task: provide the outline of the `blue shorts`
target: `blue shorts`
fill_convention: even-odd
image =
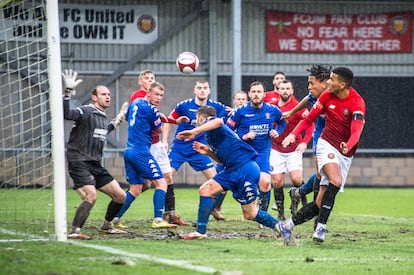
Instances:
[[[316,121],[315,126],[313,133],[313,141],[312,145],[313,153],[316,157],[316,153],[317,143],[319,138],[325,125],[325,119],[323,114],[321,114]]]
[[[144,184],[146,179],[151,180],[155,180],[163,178],[163,175],[159,166],[157,162],[150,152],[148,151],[143,152],[143,151],[132,149],[126,149],[124,152],[124,158],[126,173],[126,178],[129,184]]]
[[[233,198],[237,200],[241,205],[246,205],[255,202],[258,192],[258,184],[260,177],[260,171],[258,166],[255,161],[249,160],[244,165],[237,169],[233,170],[227,170],[226,168],[222,170],[212,178],[222,186],[224,190],[230,190],[233,194]]]
[[[188,162],[191,167],[196,171],[203,171],[214,167],[214,163],[208,156],[200,154],[191,147],[185,146],[181,146],[181,144],[174,144],[171,148],[168,156],[170,161],[171,167],[178,171],[183,163]]]
[[[260,152],[258,156],[257,156],[255,160],[259,167],[260,168],[260,172],[264,172],[265,173],[270,174],[271,170],[270,165],[270,148],[268,151]]]
[[[314,133],[312,147],[312,151],[314,156],[316,156],[317,144],[318,140],[320,136],[320,133]]]

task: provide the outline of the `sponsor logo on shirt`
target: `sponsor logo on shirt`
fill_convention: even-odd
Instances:
[[[251,125],[249,126],[249,130],[250,132],[254,132],[259,135],[267,135],[269,131],[269,124],[260,124],[256,125]]]
[[[105,129],[101,129],[95,128],[94,130],[93,137],[102,140],[100,141],[104,141],[106,140],[107,130]]]

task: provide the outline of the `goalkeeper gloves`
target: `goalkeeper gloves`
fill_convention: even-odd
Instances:
[[[64,83],[65,91],[64,89],[65,96],[71,96],[76,94],[76,87],[84,80],[80,79],[77,79],[77,75],[79,74],[71,69],[69,70],[64,70],[64,72],[62,74],[63,79]]]
[[[128,102],[124,102],[117,116],[113,119],[113,123],[116,128],[124,119],[125,121],[127,111],[129,106]]]

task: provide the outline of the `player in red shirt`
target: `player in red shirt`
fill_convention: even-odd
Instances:
[[[299,187],[303,182],[302,171],[303,173],[303,154],[306,149],[308,143],[312,137],[313,124],[304,131],[304,137],[300,136],[292,143],[286,147],[282,146],[282,141],[295,127],[298,123],[306,117],[308,113],[308,109],[303,109],[289,118],[285,131],[277,138],[272,140],[272,148],[270,156],[271,171],[274,193],[275,205],[271,208],[278,211],[278,218],[281,220],[285,220],[284,211],[284,196],[283,187],[285,174],[289,173],[291,181],[294,186]],[[279,85],[279,90],[280,98],[277,105],[282,112],[286,112],[291,110],[298,104],[298,100],[294,96],[294,89],[291,81],[287,80],[283,80]]]
[[[286,80],[285,74],[282,72],[277,71],[273,76],[273,79],[272,84],[273,82],[274,89],[273,91],[269,91],[265,93],[264,102],[266,102],[276,106],[280,98],[279,92],[278,88],[280,83],[284,80]]]
[[[131,94],[130,99],[130,103],[132,103],[135,99],[140,98],[144,98],[146,95],[148,90],[151,83],[155,82],[155,74],[150,70],[146,69],[146,70],[141,71],[138,78],[138,84],[141,88],[137,90]]]
[[[326,124],[318,141],[316,154],[321,175],[320,190],[317,196],[316,200],[306,205],[299,210],[296,215],[284,222],[279,229],[281,231],[286,243],[290,240],[292,228],[296,225],[301,224],[317,216],[317,225],[313,237],[314,241],[319,243],[325,240],[326,225],[330,214],[334,206],[334,202],[338,191],[343,190],[344,184],[364,126],[366,107],[364,100],[352,86],[353,78],[353,72],[349,69],[345,67],[338,67],[332,70],[328,83],[328,90],[322,93],[318,100],[314,105],[306,119],[299,123],[295,128],[285,139],[282,144],[286,146],[295,141],[297,136],[314,122],[322,111],[326,118]]]

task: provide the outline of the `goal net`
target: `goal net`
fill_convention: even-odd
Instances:
[[[54,110],[50,108],[57,103],[52,101],[50,79],[57,78],[50,76],[48,71],[50,58],[48,39],[46,14],[47,10],[46,1],[29,0],[31,1],[1,1],[0,28],[0,142],[0,236],[0,240],[48,238],[55,235],[54,198],[53,185],[56,179],[53,164],[57,164],[52,151],[54,138],[53,125]],[[60,56],[55,61],[60,65]],[[66,179],[63,174],[63,185]],[[59,112],[59,107],[55,111]]]

